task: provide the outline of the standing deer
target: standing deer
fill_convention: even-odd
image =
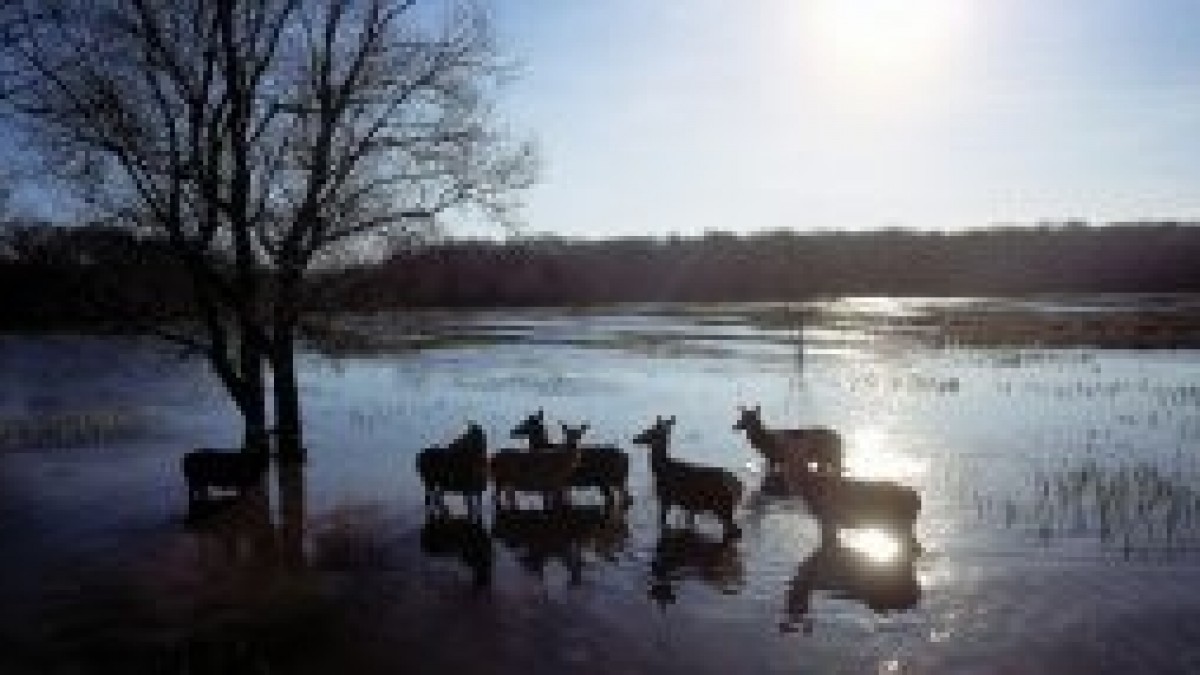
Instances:
[[[839,529],[852,529],[872,527],[884,528],[904,537],[911,552],[918,552],[920,547],[915,534],[915,523],[921,508],[921,498],[913,488],[888,481],[872,481],[822,476],[813,476],[801,483],[801,495],[821,526],[824,541],[833,541]]]
[[[544,409],[539,408],[537,412],[529,415],[511,431],[511,438],[523,438],[527,439],[529,450],[550,450],[558,447],[550,441],[549,434],[545,421]]]
[[[722,524],[725,538],[740,535],[740,528],[734,523],[734,513],[741,499],[743,488],[741,481],[731,472],[722,468],[699,466],[672,459],[668,454],[670,435],[675,419],[673,415],[669,420],[657,416],[654,424],[633,439],[634,444],[647,445],[650,451],[650,463],[660,507],[660,524],[664,525],[671,506],[678,506],[691,515],[707,512],[717,517]]]
[[[571,485],[571,479],[580,462],[581,453],[577,443],[549,452],[525,452],[510,450],[503,450],[493,455],[490,461],[490,468],[495,489],[494,498],[498,508],[502,502],[502,492],[508,506],[516,508],[516,492],[536,492],[541,494],[544,508],[564,504]],[[577,435],[582,436],[582,430]]]
[[[577,446],[580,453],[580,462],[571,477],[570,484],[572,488],[596,489],[602,492],[607,506],[617,503],[617,496],[625,506],[631,502],[627,486],[629,470],[628,455],[619,448],[611,446],[580,446],[579,442],[590,426],[586,424],[574,429],[562,424],[564,444],[556,446],[549,441],[549,434],[544,419],[544,411],[540,409],[535,413],[530,415],[511,431],[513,436],[528,438],[529,449],[535,451],[559,449],[569,445]],[[575,435],[571,437],[569,430]]]
[[[256,451],[219,450],[205,448],[186,453],[182,460],[182,469],[188,489],[189,509],[195,509],[208,502],[212,495],[209,489],[233,490],[239,493],[260,483],[268,465],[268,456],[266,452]]]
[[[479,515],[483,493],[487,487],[487,472],[488,466],[485,433],[478,424],[470,423],[465,433],[445,447],[433,447],[422,450],[417,456],[416,467],[426,491],[425,506],[444,506],[443,497],[446,492],[456,492],[461,493],[469,513]]]
[[[822,427],[791,429],[768,429],[762,421],[760,406],[751,409],[739,407],[740,417],[733,427],[734,431],[744,431],[751,445],[767,460],[767,473],[773,473],[798,463],[805,470],[815,469],[819,473],[841,476],[843,465],[841,439],[835,431]]]

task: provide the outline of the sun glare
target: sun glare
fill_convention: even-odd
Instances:
[[[961,0],[811,0],[800,5],[802,14],[799,18],[804,27],[804,46],[820,76],[839,89],[859,96],[893,98],[949,71],[954,65],[966,40],[968,24],[968,3]]]
[[[856,478],[872,480],[911,480],[923,473],[927,468],[923,462],[900,451],[897,440],[887,432],[882,429],[874,427],[865,427],[851,430],[844,439],[845,464],[847,473]]]
[[[839,533],[839,538],[842,545],[861,554],[873,563],[882,564],[892,563],[900,560],[904,552],[901,539],[892,533],[878,529],[860,529],[856,530],[845,530]]]

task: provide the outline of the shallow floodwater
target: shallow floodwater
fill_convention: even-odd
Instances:
[[[67,335],[0,338],[0,672],[1196,672],[1200,669],[1200,346],[1196,297],[1124,298],[1117,296],[1023,300],[862,298],[798,304],[632,306],[606,309],[431,312],[346,318],[304,353],[301,366],[309,461],[303,469],[272,473],[269,487],[198,524],[188,522],[179,457],[190,448],[236,445],[238,418],[205,366],[147,339]],[[521,512],[469,522],[454,497],[450,516],[428,516],[413,461],[420,448],[449,442],[472,420],[485,426],[490,449],[520,446],[508,433],[521,418],[542,407],[552,424],[589,422],[588,443],[620,445],[630,453],[632,506],[609,512],[597,496],[579,492],[569,514],[546,518],[532,497]],[[897,555],[889,533],[848,533],[840,546],[825,545],[803,501],[762,489],[762,460],[733,428],[739,405],[760,405],[768,425],[831,427],[842,436],[849,474],[909,485],[921,495],[918,557]],[[673,455],[734,470],[747,485],[740,539],[723,545],[716,522],[675,520],[659,528],[645,450],[629,442],[658,416],[676,415]]]

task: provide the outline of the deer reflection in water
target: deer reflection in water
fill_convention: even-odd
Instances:
[[[459,517],[436,511],[427,513],[427,517],[420,534],[421,548],[426,555],[433,557],[448,557],[457,558],[471,571],[474,585],[478,588],[489,586],[492,578],[493,562],[493,548],[491,538],[482,520],[473,516]]]
[[[912,609],[920,599],[921,589],[915,573],[914,556],[902,540],[880,530],[844,531],[840,537],[824,537],[819,548],[799,565],[786,593],[785,618],[780,627],[783,632],[812,632],[812,623],[809,617],[813,595],[820,591],[826,591],[836,598],[858,601],[879,614]]]
[[[736,593],[744,583],[745,568],[735,539],[726,538],[715,540],[691,529],[663,527],[656,545],[650,569],[649,597],[663,607],[676,602],[678,586],[684,581],[695,580],[722,593],[729,594]]]
[[[235,495],[211,496],[199,501],[190,501],[184,525],[195,537],[202,557],[226,565],[255,565],[267,567],[278,565],[297,567],[305,565],[304,537],[305,503],[303,466],[293,463],[284,463],[276,468],[278,520],[273,519],[270,496],[263,482],[242,489]],[[222,553],[218,556],[207,556],[213,542]]]
[[[496,509],[492,533],[496,540],[515,552],[522,568],[543,579],[548,563],[558,560],[569,573],[571,586],[581,584],[586,555],[590,550],[598,559],[614,562],[627,543],[630,534],[624,509],[605,506],[591,506],[566,505],[549,510]]]
[[[223,574],[230,569],[243,569],[269,566],[275,558],[276,533],[273,527],[268,496],[262,485],[245,490],[237,496],[210,497],[190,505],[185,525],[193,535],[197,546],[198,562],[203,571],[215,568]]]

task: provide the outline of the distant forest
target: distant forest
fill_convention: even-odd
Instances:
[[[314,310],[380,310],[389,308],[542,305],[584,305],[619,302],[784,300],[844,294],[957,295],[1087,292],[1158,292],[1200,291],[1200,225],[1156,222],[1089,226],[1081,224],[999,228],[959,233],[897,231],[806,233],[776,232],[741,235],[714,232],[695,237],[577,240],[526,238],[505,243],[451,240],[396,251],[380,261],[325,269],[312,277],[307,307]],[[0,323],[9,328],[180,317],[188,314],[188,282],[164,245],[117,229],[11,226],[0,237]]]

